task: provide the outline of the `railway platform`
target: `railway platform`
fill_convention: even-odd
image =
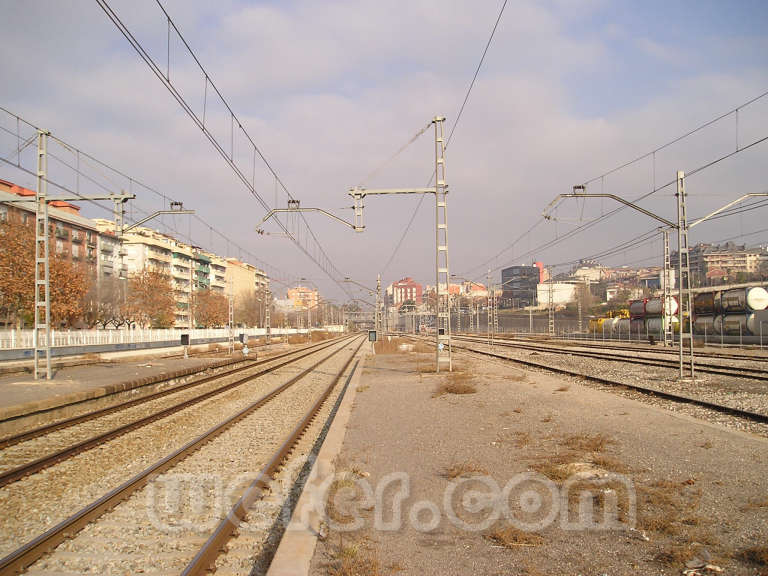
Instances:
[[[617,393],[582,385],[574,378],[537,371],[466,353],[454,354],[455,373],[434,374],[434,353],[407,352],[394,347],[367,358],[342,446],[336,460],[336,491],[330,490],[328,523],[317,542],[309,574],[319,576],[332,573],[475,574],[677,573],[708,564],[731,574],[754,574],[760,567],[752,563],[768,541],[768,503],[765,499],[764,480],[768,474],[768,438],[713,423]]]
[[[190,351],[194,355],[184,359],[179,350],[167,351],[144,351],[140,354],[106,354],[91,358],[72,359],[55,369],[55,377],[50,380],[35,380],[27,366],[18,366],[18,362],[0,364],[0,369],[17,370],[0,376],[0,433],[13,432],[13,422],[23,418],[27,420],[37,414],[49,413],[54,410],[62,410],[61,416],[66,416],[66,408],[90,400],[95,400],[157,383],[184,377],[207,367],[213,367],[232,361],[222,355],[209,355],[202,349]]]

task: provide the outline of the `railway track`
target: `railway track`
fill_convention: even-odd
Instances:
[[[201,378],[181,385],[34,429],[7,439],[1,442],[0,465],[0,488],[25,477],[168,416],[245,384],[258,377],[278,369],[338,343],[338,341],[327,341],[322,343],[282,354],[257,362],[249,362],[230,370]],[[246,374],[230,381],[230,377],[242,373]],[[41,449],[48,452],[40,456]]]
[[[623,353],[610,352],[605,350],[577,350],[570,347],[566,348],[518,341],[494,340],[495,345],[543,353],[561,354],[640,365],[664,367],[675,369],[679,366],[677,359],[638,355],[638,353],[628,349]],[[768,373],[764,368],[743,366],[733,367],[707,363],[700,360],[696,363],[696,370],[702,373],[761,381],[768,381]],[[456,336],[457,340],[485,344],[487,340],[480,337]]]
[[[505,341],[540,344],[554,344],[567,347],[578,347],[602,349],[614,349],[620,351],[643,352],[664,355],[678,355],[677,343],[673,349],[661,346],[648,346],[632,342],[610,339],[602,341],[598,339],[594,340],[587,339],[581,340],[576,339],[550,338],[543,340],[530,339],[496,334],[495,339]],[[700,357],[717,359],[755,362],[768,360],[768,353],[763,353],[758,349],[737,353],[697,349],[696,354]],[[482,335],[461,334],[457,336],[473,336],[482,338]]]
[[[718,412],[738,417],[753,422],[768,424],[768,414],[746,410],[731,406],[697,398],[688,395],[630,383],[622,382],[569,369],[550,365],[534,361],[515,358],[491,351],[474,348],[461,344],[454,343],[453,347],[465,352],[503,360],[529,367],[541,369],[556,373],[580,378],[612,387],[628,389],[647,395],[706,408]],[[563,353],[571,354],[569,350]]]
[[[212,375],[206,376],[153,393],[99,409],[87,411],[79,415],[59,420],[12,435],[0,438],[0,450],[28,440],[66,428],[125,409],[207,383],[217,379],[250,369],[255,366],[260,366],[275,360],[328,344],[332,340],[329,340],[271,356],[258,361],[245,359],[231,362],[233,365],[240,364],[234,368],[225,370]],[[94,401],[93,399],[78,401],[78,405]],[[200,374],[211,368],[203,366],[199,370]],[[160,384],[160,381],[153,385]]]
[[[347,385],[357,365],[351,364],[365,341],[360,336],[350,338],[290,378],[150,465],[1,559],[0,575],[15,574],[33,565],[34,574],[92,571],[100,573],[179,572],[182,568],[184,574],[202,574],[207,572],[226,548],[226,544],[256,501],[263,496],[271,478],[285,461],[298,441],[319,413],[345,376]],[[195,475],[201,480],[216,474],[225,485],[237,480],[233,507],[206,510],[204,522],[196,516],[195,521],[176,530],[158,526],[139,493],[150,484],[161,483],[174,474]],[[242,482],[244,473],[249,479],[247,485]]]

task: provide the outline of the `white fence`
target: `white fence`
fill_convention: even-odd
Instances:
[[[201,329],[186,329],[171,328],[167,329],[123,329],[101,330],[51,330],[52,347],[104,345],[117,344],[135,344],[155,342],[180,342],[181,334],[189,334],[192,342],[199,340],[227,340],[229,333],[229,328]],[[28,349],[34,347],[34,341],[33,330],[5,330],[0,332],[0,350],[15,349]],[[241,334],[251,337],[265,336],[266,328],[239,328],[234,328],[235,339]],[[280,336],[286,334],[306,333],[306,329],[286,328],[272,328],[271,332],[273,336]],[[321,329],[332,332],[343,332],[343,326],[325,326]]]

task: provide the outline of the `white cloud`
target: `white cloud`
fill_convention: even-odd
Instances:
[[[248,130],[302,204],[336,210],[350,204],[345,191],[402,145],[436,113],[447,114],[450,127],[499,8],[497,3],[440,4],[423,2],[302,2],[258,5],[231,3],[215,10],[205,3],[168,3],[168,8]],[[580,114],[573,101],[585,91],[595,100],[610,101],[612,95],[593,91],[578,76],[597,73],[611,59],[611,22],[604,23],[605,34],[574,34],[572,24],[600,6],[519,2],[508,7],[449,150],[451,268],[458,273],[510,241],[529,226],[558,192],[677,135],[763,89],[768,78],[764,70],[735,69],[684,76],[672,88],[661,85],[638,105],[600,116]],[[0,61],[0,76],[5,78],[0,103],[36,121],[84,149],[179,199],[269,261],[321,281],[322,274],[285,240],[252,233],[263,212],[201,134],[98,9],[88,1],[66,7],[40,2],[15,3],[0,0],[0,11],[13,13],[6,42],[15,57]],[[307,216],[324,246],[345,273],[370,281],[385,263],[411,214],[416,199],[369,199],[366,233],[355,235],[334,222]],[[400,256],[385,277],[385,282],[407,274],[429,282],[433,278],[433,236],[429,197]],[[429,131],[368,185],[375,186],[424,186],[432,168],[433,150]],[[558,262],[616,242],[653,226],[628,214],[538,258]],[[682,147],[658,155],[658,180],[668,179],[678,167],[694,166],[727,147],[727,124]],[[114,4],[156,54],[164,55],[164,26],[152,5]],[[695,186],[712,194],[725,185],[746,189],[765,179],[765,168],[754,162],[734,165]],[[613,190],[630,195],[648,190],[652,168],[647,162],[607,181]],[[189,65],[172,71],[200,104],[203,87]],[[550,224],[497,264],[516,260],[522,252],[555,234]],[[274,182],[260,165],[256,177],[257,189],[272,203]],[[750,120],[744,112],[742,138],[759,133],[760,114]],[[664,48],[649,38],[634,40],[662,57]],[[227,118],[209,112],[209,118],[226,134]],[[672,201],[662,196],[653,206],[666,210]],[[39,23],[40,35],[29,34],[30,27]],[[205,242],[209,232],[192,229]],[[734,62],[744,48],[732,47]],[[700,208],[718,201],[711,196]],[[658,66],[671,66],[663,57]]]

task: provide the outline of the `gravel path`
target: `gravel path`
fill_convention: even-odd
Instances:
[[[563,353],[534,352],[501,346],[495,346],[493,351],[513,359],[519,359],[553,366],[629,384],[681,394],[723,405],[764,414],[768,414],[768,383],[754,380],[699,373],[695,382],[681,382],[677,380],[678,373],[676,369],[662,367],[644,366],[613,361],[573,356]],[[490,350],[486,344],[468,343],[464,342],[457,346],[469,349]]]
[[[255,399],[304,370],[333,350],[343,348],[347,343],[342,343],[257,378],[253,381],[111,441],[103,445],[0,489],[0,511],[4,517],[3,538],[0,544],[0,555],[4,555],[52,526],[185,443],[249,404]]]
[[[474,355],[456,354],[457,376],[429,373],[434,361],[432,354],[378,354],[367,363],[361,383],[339,461],[376,491],[396,472],[407,476],[408,496],[401,501],[395,496],[402,487],[394,483],[372,509],[364,500],[351,501],[365,524],[358,531],[339,534],[332,530],[317,546],[311,576],[339,574],[416,574],[424,576],[455,574],[519,575],[568,574],[627,576],[681,573],[693,557],[707,556],[728,575],[749,576],[765,573],[765,568],[746,559],[749,549],[768,543],[768,503],[765,498],[768,473],[768,440],[701,421],[579,384],[574,380]],[[453,502],[462,519],[480,521],[488,510],[483,507],[474,519],[472,506],[494,501],[483,497],[489,487],[471,478],[491,478],[502,488],[519,474],[546,473],[562,491],[564,478],[549,474],[571,470],[562,464],[576,471],[591,470],[606,478],[608,471],[618,471],[630,478],[638,500],[635,530],[562,527],[562,515],[534,530],[516,532],[504,516],[486,529],[468,530],[449,521],[445,496],[451,486],[460,483],[479,491],[482,496]],[[545,491],[537,492],[535,482],[531,487],[541,500],[522,494],[507,500],[512,519],[529,521],[550,510]],[[454,378],[477,389],[470,394],[435,393]],[[396,509],[402,513],[394,529],[375,530],[375,517],[390,521]],[[426,503],[433,503],[438,522],[429,528],[416,525],[414,510],[425,525],[432,518]]]
[[[238,497],[243,487],[249,483],[349,357],[350,352],[346,350],[332,358],[254,413],[244,419],[169,471],[156,477],[150,484],[59,547],[32,567],[33,572],[118,574],[135,573],[154,574],[179,573],[191,559],[212,530]],[[333,349],[356,349],[347,343]],[[233,562],[239,557],[236,553],[228,561]]]

